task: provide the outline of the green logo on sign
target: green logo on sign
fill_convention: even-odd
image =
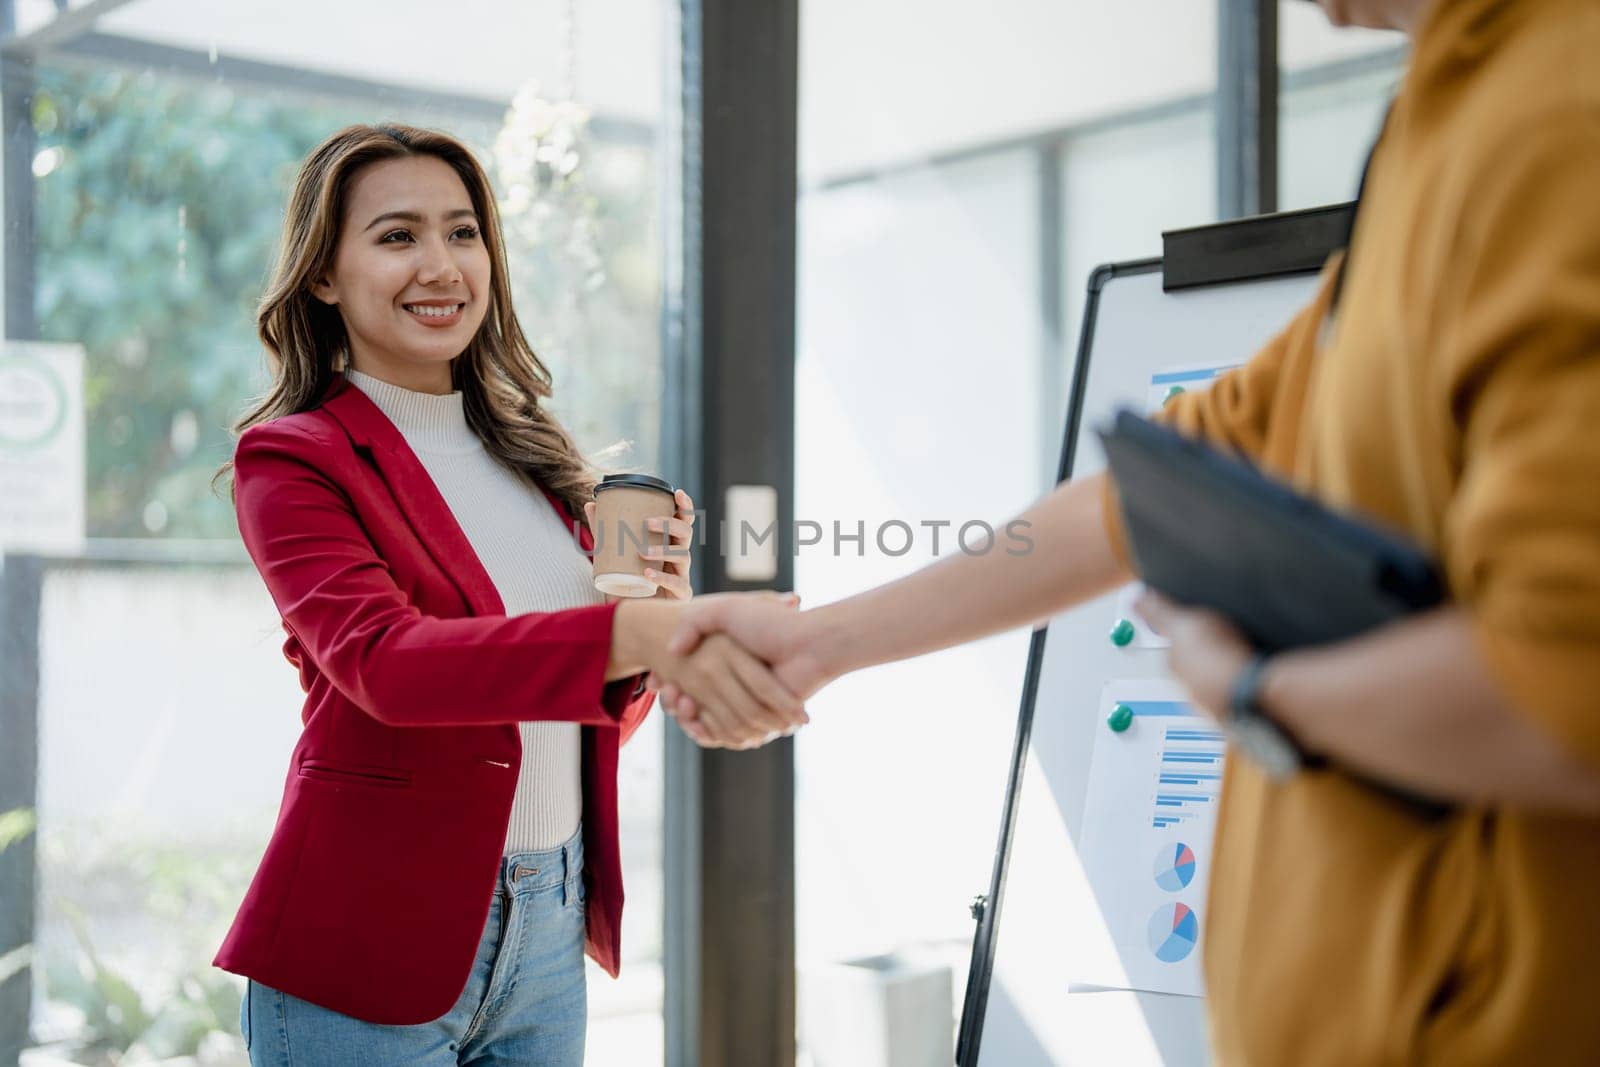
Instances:
[[[46,445],[59,433],[66,419],[67,399],[65,387],[56,372],[45,363],[27,355],[0,357],[0,448],[31,449]]]

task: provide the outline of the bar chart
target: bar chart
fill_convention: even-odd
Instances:
[[[1220,789],[1225,751],[1225,737],[1219,729],[1184,724],[1166,726],[1157,774],[1152,825],[1157,828],[1182,825],[1210,812],[1216,803]]]

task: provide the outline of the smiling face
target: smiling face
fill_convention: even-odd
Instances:
[[[467,188],[452,166],[435,156],[421,155],[381,161],[364,167],[351,178],[333,265],[309,286],[316,298],[339,309],[349,340],[352,367],[406,388],[441,394],[451,390],[451,362],[464,351],[482,323],[491,297],[491,257]]]

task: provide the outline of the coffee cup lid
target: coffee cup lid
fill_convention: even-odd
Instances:
[[[605,476],[594,488],[594,495],[605,489],[621,487],[651,489],[675,495],[675,489],[670,483],[662,479],[642,474],[618,474]]]

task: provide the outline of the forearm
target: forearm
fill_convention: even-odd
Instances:
[[[1434,612],[1337,645],[1282,654],[1270,665],[1264,682],[1263,705],[1309,749],[1372,778],[1446,799],[1592,813],[1600,812],[1600,770],[1577,759],[1504,697],[1480,656],[1466,615],[1458,608]]]
[[[604,677],[608,682],[658,669],[668,641],[676,627],[681,608],[660,598],[624,599],[617,604],[613,620],[611,645]]]
[[[1039,624],[1068,607],[1109,590],[1129,577],[1112,551],[1104,519],[1105,475],[1096,475],[1060,487],[1018,517],[1029,524],[1023,532],[1033,543],[1026,551],[995,546],[986,555],[960,555],[939,562],[905,578],[813,612],[833,673],[924,654],[1014,627]]]

